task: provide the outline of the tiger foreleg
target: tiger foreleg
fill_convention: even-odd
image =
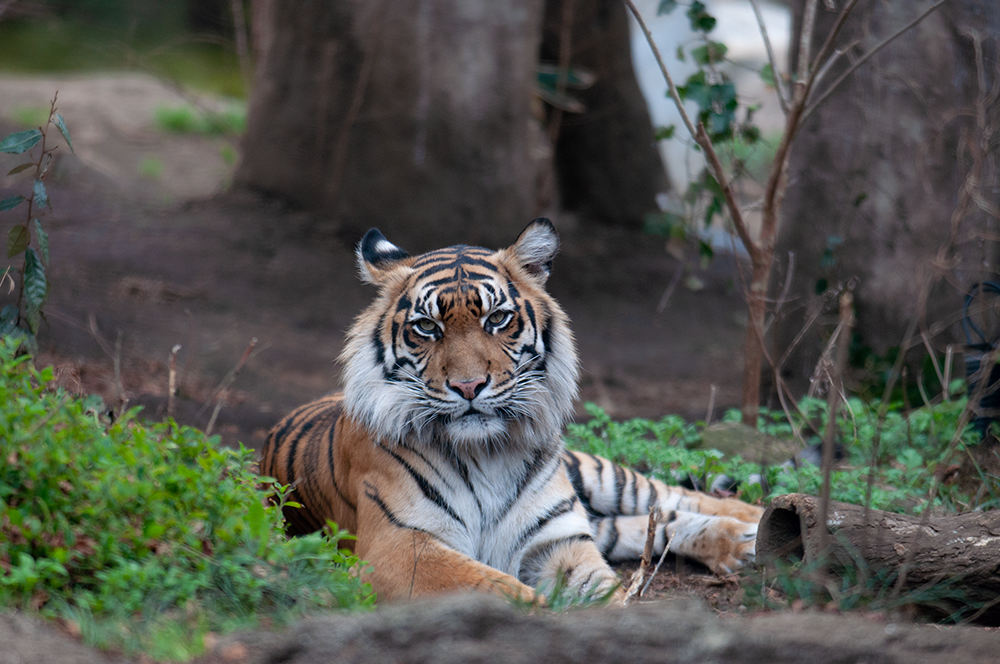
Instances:
[[[445,545],[428,533],[411,530],[397,529],[379,536],[358,539],[358,556],[370,565],[366,578],[372,585],[381,601],[404,600],[420,596],[450,593],[466,590],[486,592],[531,603],[537,600],[535,591],[514,577],[479,562]]]

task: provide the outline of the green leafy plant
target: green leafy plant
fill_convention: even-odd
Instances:
[[[7,259],[14,259],[23,255],[23,261],[19,270],[11,264],[5,267],[0,278],[0,286],[6,281],[17,290],[17,303],[0,309],[0,336],[25,337],[29,351],[36,350],[36,338],[42,315],[42,308],[48,296],[49,286],[45,269],[49,262],[49,240],[39,218],[51,205],[44,181],[57,146],[50,143],[51,127],[57,128],[69,148],[73,150],[70,134],[62,115],[57,112],[57,94],[51,102],[44,126],[10,134],[0,142],[0,152],[11,154],[29,153],[29,159],[8,171],[8,176],[30,171],[33,176],[31,188],[27,195],[19,194],[0,200],[0,213],[15,210],[25,204],[25,214],[7,232],[5,246]],[[37,156],[31,157],[31,152],[37,145],[39,149]]]
[[[365,608],[374,602],[370,588],[360,577],[358,559],[337,545],[350,536],[330,523],[326,533],[291,539],[285,537],[280,506],[267,500],[274,491],[273,482],[254,473],[252,451],[219,449],[218,439],[170,422],[147,426],[136,423],[134,409],[111,424],[101,416],[106,411],[98,398],[79,399],[53,387],[51,369],[36,371],[26,356],[16,357],[17,340],[5,338],[0,345],[0,606],[26,608],[76,623],[89,643],[146,653],[155,658],[185,659],[200,653],[204,634],[267,622],[279,624],[307,613],[338,608]]]

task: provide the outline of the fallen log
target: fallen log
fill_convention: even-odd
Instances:
[[[929,516],[924,524],[921,517],[898,514],[831,501],[826,524],[829,563],[832,570],[841,573],[850,569],[865,574],[870,579],[882,579],[887,584],[896,584],[905,564],[903,592],[945,585],[950,606],[957,600],[970,609],[965,612],[991,624],[1000,624],[1000,511],[978,512],[945,516]],[[762,564],[800,559],[808,563],[820,561],[822,532],[821,501],[816,497],[799,494],[790,494],[774,499],[762,518],[757,534],[757,561]]]

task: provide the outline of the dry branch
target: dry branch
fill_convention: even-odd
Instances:
[[[821,505],[819,498],[798,494],[790,494],[775,499],[762,517],[757,538],[757,559],[764,564],[801,558],[808,562],[821,560],[824,538],[829,542],[826,558],[833,570],[850,570],[860,568],[871,578],[880,572],[889,584],[902,575],[902,567],[907,567],[904,590],[927,589],[943,584],[948,595],[959,596],[968,607],[983,605],[986,609],[981,617],[992,622],[1000,619],[1000,511],[931,517],[908,516],[831,501],[826,529],[822,527]]]

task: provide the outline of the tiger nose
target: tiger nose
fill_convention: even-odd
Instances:
[[[474,399],[483,389],[487,383],[487,378],[483,377],[465,381],[455,380],[448,380],[449,387],[463,396],[468,400]]]

